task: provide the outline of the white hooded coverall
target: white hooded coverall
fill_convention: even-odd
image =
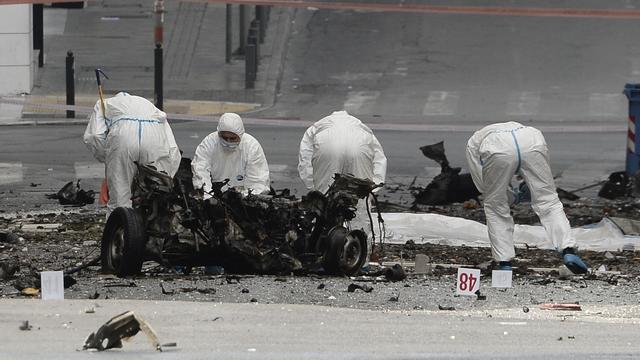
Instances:
[[[381,145],[371,130],[358,119],[350,115],[345,111],[337,111],[315,123],[307,129],[300,144],[298,169],[300,177],[308,189],[325,193],[333,182],[335,173],[349,173],[356,177],[372,180],[375,184],[384,183],[386,175],[387,160]]]
[[[117,207],[131,207],[131,187],[137,168],[134,162],[151,165],[173,177],[179,168],[181,156],[173,134],[164,112],[155,107],[151,102],[144,98],[121,92],[111,98],[105,99],[104,103],[106,116],[102,114],[100,99],[96,103],[83,137],[84,142],[98,161],[105,163],[106,178],[109,190],[109,201],[107,205],[109,213]]]
[[[514,224],[508,199],[508,192],[513,175],[519,173],[525,180],[531,192],[532,208],[538,216],[550,240],[559,251],[567,247],[575,247],[575,240],[570,230],[570,225],[558,196],[549,163],[547,144],[541,132],[537,129],[514,122],[508,122],[489,125],[475,132],[468,142],[466,152],[469,169],[476,187],[484,196],[484,207],[489,237],[493,256],[495,261],[510,261],[515,255],[513,238]]]
[[[220,118],[216,131],[205,137],[196,149],[192,163],[194,189],[204,189],[204,199],[211,197],[208,193],[212,188],[212,181],[219,182],[229,179],[229,186],[245,194],[249,191],[255,194],[266,193],[270,191],[270,180],[268,164],[262,148],[258,141],[252,136],[244,132],[244,127],[240,116],[234,113],[225,113]],[[225,147],[218,133],[222,131],[228,131],[240,136],[240,143],[234,148]]]

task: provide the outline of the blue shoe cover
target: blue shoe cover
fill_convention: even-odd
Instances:
[[[496,269],[497,270],[513,271],[512,270],[512,263],[509,261],[500,261]]]
[[[587,273],[588,268],[587,264],[583,262],[581,258],[577,255],[573,254],[564,254],[563,259],[564,265],[571,271],[575,274],[582,274]]]

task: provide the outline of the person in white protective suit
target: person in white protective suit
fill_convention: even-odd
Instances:
[[[333,182],[335,173],[347,173],[359,178],[369,179],[376,184],[385,183],[387,160],[382,147],[372,130],[355,117],[350,115],[345,111],[336,111],[316,122],[306,130],[300,144],[298,171],[301,178],[307,189],[319,191],[325,193]],[[353,225],[362,227],[368,234],[368,253],[365,265],[368,264],[370,253],[372,249],[370,227],[365,225],[369,222],[365,201],[359,201],[357,208],[357,216],[352,221]]]
[[[173,177],[179,168],[181,155],[173,134],[164,112],[154,106],[151,102],[144,98],[123,92],[120,92],[113,97],[104,100],[104,115],[102,109],[100,99],[96,103],[83,137],[84,142],[98,161],[105,163],[106,178],[109,191],[108,214],[118,207],[131,207],[131,187],[137,168],[134,162],[153,165],[158,170],[164,172]]]
[[[229,186],[245,194],[249,192],[256,194],[268,193],[270,189],[270,175],[267,161],[260,143],[252,135],[245,133],[241,117],[234,113],[225,113],[220,117],[216,132],[209,134],[197,147],[192,161],[193,181],[194,188],[203,190],[204,199],[211,197],[212,181],[219,182],[229,179]]]
[[[300,144],[298,171],[301,178],[307,189],[325,193],[333,182],[335,173],[348,173],[357,177],[371,180],[377,184],[384,183],[386,175],[387,160],[381,145],[371,130],[357,118],[350,115],[345,111],[337,111],[318,121],[307,129]]]
[[[547,235],[558,251],[562,253],[564,264],[575,273],[585,273],[588,267],[575,253],[576,242],[570,230],[570,225],[558,196],[549,163],[547,144],[541,132],[537,129],[514,122],[506,122],[489,125],[475,132],[468,142],[466,152],[467,161],[472,178],[477,188],[484,196],[484,207],[492,254],[500,269],[511,270],[511,260],[515,255],[513,238],[514,224],[510,211],[510,207],[513,191],[510,185],[512,177],[516,174],[521,175],[528,185],[531,195],[532,208],[539,217]]]

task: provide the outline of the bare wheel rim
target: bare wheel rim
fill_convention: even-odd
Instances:
[[[343,253],[343,260],[346,267],[351,268],[356,266],[360,260],[361,254],[361,247],[360,242],[357,238],[352,235],[345,236],[345,241]]]
[[[124,239],[124,230],[121,226],[115,232],[109,247],[109,255],[111,264],[114,268],[118,268],[123,255]]]

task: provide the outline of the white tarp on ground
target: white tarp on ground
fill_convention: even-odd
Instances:
[[[409,240],[413,240],[417,244],[430,243],[455,246],[488,247],[489,243],[486,226],[478,222],[461,218],[427,213],[382,213],[386,229],[386,243],[403,244]],[[625,235],[612,219],[604,218],[602,222],[572,229],[580,250],[606,251],[629,250],[640,250],[640,236]],[[542,226],[516,225],[514,236],[516,246],[521,247],[527,246],[543,249],[553,249],[551,242],[546,238],[546,234]]]

